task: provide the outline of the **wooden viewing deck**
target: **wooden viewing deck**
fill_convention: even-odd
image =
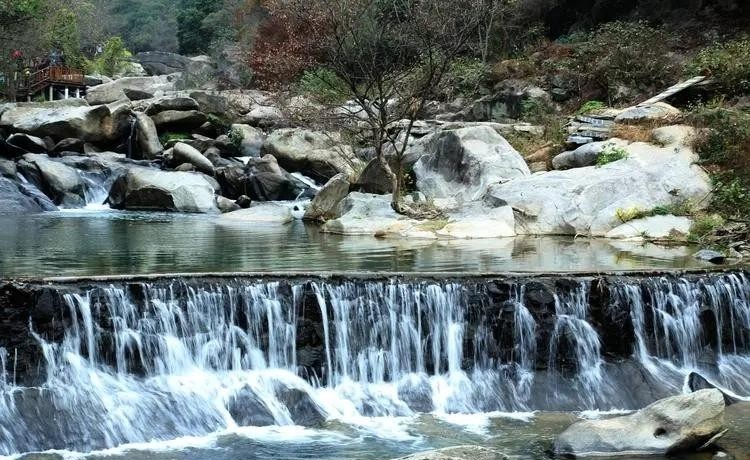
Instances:
[[[17,79],[15,94],[17,100],[29,100],[35,95],[49,90],[49,94],[45,94],[49,100],[54,100],[54,91],[56,87],[63,90],[65,99],[71,96],[71,90],[74,90],[73,96],[77,98],[82,96],[86,87],[84,83],[85,75],[82,70],[64,66],[49,66],[38,70],[26,76]]]

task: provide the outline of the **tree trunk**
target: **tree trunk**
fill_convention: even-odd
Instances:
[[[402,212],[400,201],[400,194],[401,190],[399,176],[398,174],[394,173],[385,156],[381,147],[376,154],[383,170],[391,181],[393,192],[391,205],[395,212],[400,213]],[[399,171],[401,168],[399,162]]]

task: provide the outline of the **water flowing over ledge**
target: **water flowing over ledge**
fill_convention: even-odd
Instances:
[[[750,276],[742,271],[707,274],[576,276],[570,275],[440,278],[415,275],[407,277],[206,277],[8,282],[0,285],[0,307],[6,319],[0,326],[0,454],[63,448],[86,451],[136,442],[202,435],[237,426],[293,425],[318,426],[327,419],[412,415],[416,413],[471,414],[498,411],[635,409],[682,389],[686,375],[694,369],[736,394],[750,395]]]

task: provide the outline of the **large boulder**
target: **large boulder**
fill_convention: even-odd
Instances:
[[[281,166],[292,172],[300,172],[320,182],[325,182],[337,174],[343,173],[351,177],[355,176],[355,171],[360,168],[361,162],[355,155],[351,147],[343,144],[338,134],[292,128],[276,130],[269,135],[262,148],[262,153],[271,154],[276,158]]]
[[[376,157],[368,163],[362,171],[355,185],[358,190],[365,193],[382,194],[387,194],[392,193],[393,188],[393,184],[382,163]]]
[[[136,127],[138,148],[136,159],[154,159],[165,150],[161,143],[159,137],[155,124],[149,116],[143,113],[135,112],[136,122]]]
[[[398,214],[391,208],[391,195],[378,195],[353,192],[341,200],[332,214],[333,219],[326,222],[322,228],[323,232],[348,235],[381,235],[396,234],[403,230],[411,229],[417,222]]]
[[[645,455],[666,455],[695,450],[724,430],[725,401],[721,392],[714,389],[707,389],[688,394],[675,396],[658,401],[633,414],[609,419],[579,421],[564,431],[555,441],[554,450],[557,455],[579,457],[614,455],[632,456]]]
[[[32,194],[29,189],[18,182],[5,177],[0,177],[0,216],[7,215],[22,215],[57,209],[46,197]]]
[[[138,52],[135,57],[137,61],[149,75],[167,75],[184,71],[188,66],[190,62],[190,58],[174,53],[159,51]]]
[[[633,143],[626,146],[627,158],[599,167],[576,168],[564,171],[555,171],[515,179],[506,183],[493,185],[489,188],[487,199],[503,200],[512,206],[516,212],[516,229],[518,234],[555,234],[603,236],[622,223],[620,216],[624,210],[636,209],[644,210],[681,204],[687,201],[697,204],[706,202],[705,198],[712,190],[708,175],[695,163],[697,156],[690,147],[689,141],[693,132],[691,128],[680,126],[655,129],[654,136],[671,143],[661,146],[644,143]]]
[[[615,118],[615,123],[634,124],[654,122],[664,122],[676,119],[682,114],[680,110],[664,102],[658,102],[654,104],[627,108],[620,112]]]
[[[273,155],[266,155],[261,158],[251,158],[245,166],[231,166],[218,169],[216,176],[221,186],[223,195],[229,198],[236,199],[243,195],[247,196],[256,201],[294,200],[304,196],[310,197],[311,193],[307,185],[280,167]]]
[[[173,156],[176,163],[181,164],[185,163],[192,164],[199,171],[209,175],[214,175],[214,166],[200,151],[189,145],[181,142],[178,142],[173,149]]]
[[[478,239],[512,237],[516,236],[514,213],[512,208],[507,205],[502,205],[492,208],[479,203],[472,203],[448,214],[449,220],[445,226],[435,231],[436,235],[441,238],[462,239]]]
[[[8,137],[6,141],[10,146],[16,147],[28,153],[47,153],[47,146],[43,139],[26,134],[17,133]]]
[[[207,120],[206,115],[201,112],[194,110],[185,111],[171,110],[167,110],[154,114],[151,118],[159,131],[190,131],[203,125]]]
[[[332,217],[337,205],[348,195],[350,184],[348,177],[344,174],[338,174],[328,181],[321,189],[309,205],[304,215],[304,219],[324,221]]]
[[[106,83],[88,88],[86,98],[90,105],[108,104],[125,98],[125,90],[134,90],[143,93],[148,93],[155,96],[160,96],[175,90],[175,85],[177,78],[176,74],[165,75],[146,77],[125,77]]]
[[[191,98],[183,96],[163,96],[151,102],[144,112],[148,115],[152,115],[169,110],[178,111],[182,111],[199,110],[199,105],[195,100]]]
[[[495,450],[488,448],[476,446],[456,446],[446,448],[417,453],[395,460],[508,460],[509,457]]]
[[[246,157],[259,157],[261,149],[263,145],[266,136],[260,129],[244,124],[233,124],[231,127],[233,134],[241,136],[241,140],[239,144],[240,155]]]
[[[425,145],[425,153],[414,166],[418,189],[430,198],[455,198],[465,201],[480,200],[490,185],[529,176],[530,170],[520,154],[501,136],[487,125],[454,130],[442,131],[432,135]]]
[[[67,138],[75,138],[94,143],[118,139],[121,135],[120,128],[116,122],[109,107],[105,105],[91,107],[87,106],[76,106],[52,104],[44,105],[31,104],[27,105],[19,104],[18,106],[3,112],[0,118],[0,127],[19,132],[41,137],[49,136],[55,140],[59,140]]]
[[[686,238],[688,235],[693,222],[690,218],[682,216],[664,215],[658,215],[629,221],[609,231],[605,236],[614,239],[665,239]]]
[[[600,142],[592,142],[581,146],[571,151],[565,151],[555,156],[552,160],[552,165],[554,169],[561,170],[591,166],[595,165],[599,156],[602,151],[611,146],[616,146],[611,142],[605,140]]]
[[[53,200],[55,204],[67,207],[83,207],[86,203],[85,193],[86,189],[85,184],[77,170],[61,162],[49,159],[46,155],[29,154],[24,156],[18,165],[20,171],[35,185]]]
[[[167,172],[149,168],[139,167],[133,167],[117,179],[113,185],[109,197],[109,201],[112,207],[117,209],[171,211],[195,213],[213,213],[218,211],[214,197],[214,187],[204,175],[195,173],[183,172]]]

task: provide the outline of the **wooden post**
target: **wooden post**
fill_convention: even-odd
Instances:
[[[64,99],[66,99],[66,101],[69,97],[69,87],[67,86],[65,86],[64,93]]]
[[[75,98],[79,99],[80,98],[81,98],[80,92],[80,88],[76,88]]]
[[[54,89],[52,85],[50,85],[49,90],[49,101],[53,101],[54,99]]]

